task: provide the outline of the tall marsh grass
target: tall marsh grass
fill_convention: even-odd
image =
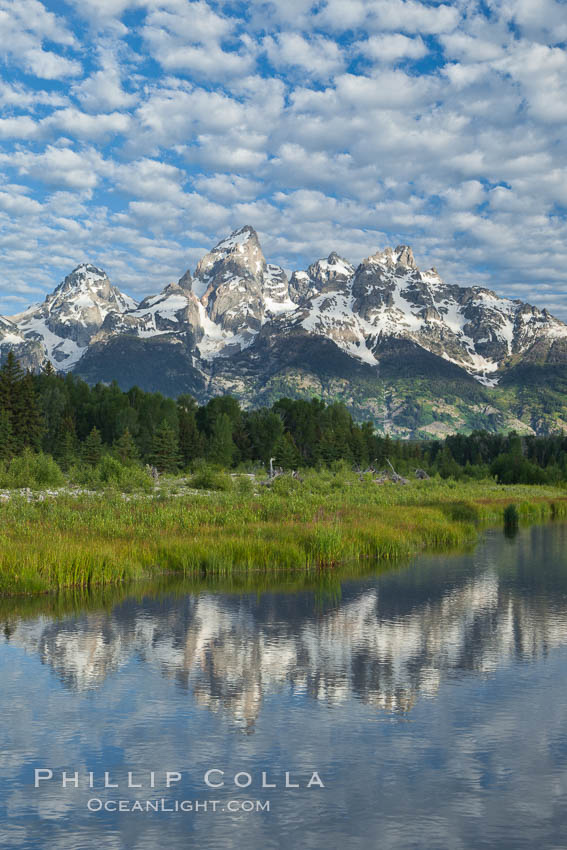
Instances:
[[[295,572],[309,568],[331,568],[340,563],[394,563],[424,550],[456,549],[474,544],[480,527],[492,524],[502,525],[506,506],[515,504],[520,523],[567,517],[567,492],[551,487],[500,486],[492,483],[420,481],[407,486],[380,485],[339,469],[337,473],[306,472],[302,483],[288,476],[276,480],[271,488],[231,480],[230,489],[177,489],[177,495],[168,495],[167,482],[163,482],[160,498],[142,491],[126,497],[116,488],[77,497],[66,494],[36,502],[16,495],[0,505],[0,594],[37,593],[66,588],[89,589],[168,574],[206,579],[216,576],[228,580],[243,573]],[[200,470],[202,484],[210,472]]]

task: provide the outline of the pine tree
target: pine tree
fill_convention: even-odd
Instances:
[[[79,442],[77,438],[74,420],[71,414],[67,412],[66,416],[61,416],[54,441],[54,449],[53,453],[58,463],[64,471],[68,470],[71,466],[77,462],[79,453]]]
[[[22,446],[37,450],[41,449],[41,442],[45,427],[44,420],[35,388],[33,375],[29,371],[21,381],[19,392],[19,407],[18,416],[19,440]]]
[[[290,433],[286,432],[283,437],[278,442],[275,452],[275,458],[277,465],[285,469],[296,469],[300,461],[300,456],[296,446]]]
[[[0,460],[9,460],[15,454],[15,442],[13,434],[11,418],[7,410],[3,409],[0,412]]]
[[[0,370],[0,408],[7,410],[13,416],[19,410],[20,400],[20,388],[24,377],[24,373],[13,352],[9,351],[5,362]]]
[[[126,428],[118,439],[115,440],[113,446],[113,451],[116,457],[121,463],[126,464],[136,461],[139,457],[138,449],[128,428]]]
[[[181,461],[183,467],[187,467],[192,460],[202,456],[203,452],[203,445],[200,433],[197,426],[195,412],[197,408],[195,401],[188,395],[179,396],[178,403],[179,435],[179,445]]]
[[[179,442],[177,434],[175,430],[166,419],[164,419],[153,435],[152,448],[152,462],[159,471],[172,473],[176,472],[179,466]]]
[[[95,466],[100,461],[102,454],[102,441],[100,431],[94,426],[83,444],[83,458],[85,462],[93,466]]]
[[[230,417],[225,413],[221,413],[214,423],[209,444],[208,458],[214,463],[224,467],[230,467],[233,461],[235,450],[236,448],[232,436],[232,425]]]
[[[66,471],[78,461],[78,448],[76,435],[70,431],[66,431],[63,436],[60,445],[60,450],[57,457],[58,462],[61,468]]]
[[[10,438],[6,429],[5,432],[9,447],[8,451],[12,453],[19,453],[23,447],[21,427],[22,400],[21,393],[24,374],[13,352],[9,351],[5,362],[0,370],[0,409],[5,414],[4,421],[4,428],[7,429],[9,424]]]

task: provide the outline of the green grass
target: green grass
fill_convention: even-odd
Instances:
[[[396,563],[421,551],[458,549],[474,544],[480,527],[504,523],[505,510],[513,504],[521,524],[567,517],[567,491],[551,487],[499,486],[492,482],[457,483],[449,481],[419,481],[406,486],[376,485],[369,476],[360,482],[359,477],[343,470],[339,472],[307,472],[302,483],[287,476],[276,480],[272,488],[240,486],[238,480],[229,489],[181,491],[179,479],[166,484],[158,497],[139,492],[126,498],[115,490],[76,497],[64,494],[44,501],[29,501],[17,495],[0,505],[0,595],[41,593],[67,588],[86,589],[169,576],[230,579],[245,573],[264,576],[333,567],[346,562],[354,564]]]

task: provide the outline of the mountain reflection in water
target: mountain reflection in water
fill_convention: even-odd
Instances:
[[[518,551],[499,538],[498,555],[486,564],[486,545],[470,556],[472,571],[451,571],[451,558],[431,558],[413,582],[411,568],[382,576],[379,581],[345,582],[340,599],[318,609],[311,594],[227,596],[210,593],[127,602],[107,613],[87,613],[73,619],[52,620],[45,617],[17,623],[10,636],[10,643],[38,657],[55,671],[67,688],[79,691],[96,688],[126,665],[133,656],[174,679],[181,688],[190,690],[198,706],[225,713],[244,728],[253,728],[266,695],[288,686],[295,692],[336,706],[352,697],[385,712],[409,712],[419,697],[435,695],[442,677],[470,671],[488,673],[516,658],[532,660],[567,642],[567,600],[551,587],[534,596],[520,582],[507,580],[506,561],[518,558]],[[536,548],[541,559],[541,528],[529,531],[520,558],[531,564]],[[522,562],[513,566],[521,573]]]
[[[327,850],[331,847],[377,850],[558,850],[567,844],[567,524],[522,529],[513,541],[492,530],[472,553],[419,557],[411,564],[358,578],[335,572],[291,580],[298,592],[273,588],[237,593],[205,582],[109,590],[90,597],[49,597],[42,600],[0,600],[0,845],[15,850],[154,850],[158,847],[236,850]],[[93,797],[219,799],[222,811],[196,814],[89,812],[88,801]],[[102,777],[107,770],[120,782],[120,789],[63,788],[57,780],[33,788],[36,767]],[[232,799],[270,800],[270,811],[232,814],[224,806]],[[123,787],[129,770],[138,778],[155,771],[160,778],[152,791]],[[225,770],[226,786],[212,791],[202,780],[209,768]],[[254,777],[250,788],[236,789],[231,777],[242,770]],[[176,794],[163,783],[167,770],[183,773]],[[326,787],[307,790],[306,781],[316,769]],[[277,788],[266,791],[260,782],[264,770]],[[301,787],[285,789],[286,770]]]

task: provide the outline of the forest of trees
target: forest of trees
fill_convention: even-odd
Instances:
[[[167,473],[191,469],[200,459],[225,468],[269,463],[270,458],[285,469],[324,466],[342,460],[362,469],[370,465],[382,469],[388,458],[402,474],[419,467],[445,478],[495,478],[501,483],[543,483],[567,480],[567,436],[536,437],[482,432],[447,437],[444,441],[403,441],[376,434],[372,422],[356,424],[343,403],[326,404],[318,399],[304,400],[280,399],[269,408],[242,410],[237,400],[229,396],[216,397],[201,407],[187,394],[175,400],[134,387],[125,393],[117,384],[91,386],[71,374],[58,375],[50,364],[40,375],[24,372],[11,352],[0,370],[0,461],[6,461],[27,451],[42,452],[53,457],[64,471],[77,464],[96,466],[108,454],[123,464],[150,464]]]

